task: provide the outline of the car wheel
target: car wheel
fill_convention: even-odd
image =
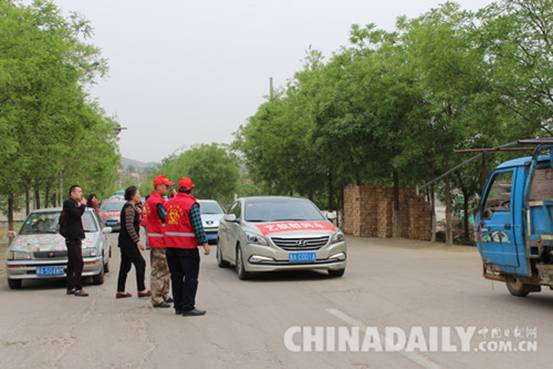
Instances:
[[[236,269],[238,276],[239,280],[246,280],[250,277],[250,273],[248,273],[245,269],[242,253],[241,247],[239,245],[236,249]]]
[[[334,277],[342,277],[344,275],[345,271],[345,269],[340,269],[338,270],[328,270],[328,272],[329,276]]]
[[[533,286],[523,283],[520,279],[515,276],[508,276],[506,279],[506,284],[507,288],[511,295],[518,297],[525,297],[531,292],[537,292],[541,290],[540,286]]]
[[[92,281],[94,285],[102,285],[104,282],[105,277],[104,271],[103,267],[100,273],[101,274],[96,275],[92,277]]]
[[[8,285],[10,289],[21,289],[22,287],[22,280],[16,279],[8,279]]]
[[[221,268],[225,268],[229,266],[229,265],[228,261],[224,260],[221,249],[221,246],[218,242],[217,247],[216,253],[217,261],[217,265]]]

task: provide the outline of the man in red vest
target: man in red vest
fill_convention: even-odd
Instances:
[[[205,315],[206,311],[195,308],[195,298],[197,290],[200,261],[198,246],[203,246],[205,255],[210,255],[210,250],[202,224],[199,204],[191,194],[194,185],[191,179],[187,177],[179,180],[178,187],[178,193],[166,203],[167,219],[165,230],[165,239],[167,250],[167,261],[170,269],[175,312],[179,315],[188,316],[196,316]]]
[[[154,179],[154,190],[148,198],[145,205],[145,211],[143,223],[146,227],[146,232],[148,243],[151,249],[150,257],[151,271],[151,276],[150,280],[151,286],[151,297],[153,308],[169,308],[172,301],[169,295],[170,275],[167,262],[164,235],[164,224],[166,221],[166,216],[165,205],[166,201],[164,197],[169,193],[169,189],[174,183],[164,176],[159,176]]]

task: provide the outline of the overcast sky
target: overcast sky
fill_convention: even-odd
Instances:
[[[276,86],[281,86],[301,67],[306,48],[310,45],[328,55],[342,45],[346,44],[350,27],[353,23],[364,24],[372,22],[386,29],[392,29],[397,15],[416,16],[444,1],[418,0],[197,0],[92,0],[55,0],[64,12],[76,11],[92,21],[95,32],[92,42],[102,49],[103,56],[109,59],[110,71],[91,91],[110,115],[116,115],[123,126],[128,128],[120,136],[120,150],[124,157],[145,161],[157,161],[181,148],[202,143],[231,142],[233,132],[253,113],[268,93],[269,77],[273,76]],[[477,9],[492,2],[483,0],[460,0],[464,8]]]

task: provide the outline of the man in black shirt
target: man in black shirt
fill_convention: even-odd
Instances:
[[[64,201],[61,219],[60,230],[65,239],[67,249],[68,261],[66,272],[67,276],[67,295],[71,294],[81,297],[85,297],[89,295],[82,290],[81,277],[83,269],[82,241],[85,237],[82,221],[82,216],[86,208],[87,200],[83,198],[81,186],[76,185],[72,185],[69,191],[70,199]]]

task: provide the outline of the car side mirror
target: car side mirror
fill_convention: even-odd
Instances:
[[[237,222],[237,219],[235,214],[225,214],[223,218],[226,222]]]
[[[109,234],[113,232],[113,231],[112,227],[105,227],[102,229],[102,233],[105,234]]]
[[[326,216],[328,220],[333,221],[337,219],[337,216],[336,211],[330,211],[332,212],[327,212]]]

